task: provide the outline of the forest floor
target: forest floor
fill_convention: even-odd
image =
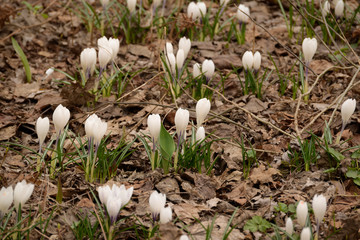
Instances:
[[[122,28],[113,35],[110,25],[118,29],[116,16],[111,24],[106,24],[105,36],[122,40],[115,64],[132,76],[121,93],[115,84],[110,95],[104,97],[101,93],[89,93],[90,86],[82,86],[65,75],[76,76],[80,67],[80,53],[86,47],[97,47],[96,40],[101,37],[101,31],[96,26],[91,34],[81,12],[85,5],[80,0],[32,1],[3,0],[0,9],[0,187],[13,186],[24,179],[36,185],[31,198],[23,207],[23,215],[26,219],[19,231],[31,239],[75,239],[78,228],[88,216],[91,225],[96,227],[85,239],[105,239],[104,230],[97,225],[100,209],[95,199],[98,195],[96,188],[104,184],[97,180],[92,183],[86,182],[82,161],[69,157],[77,151],[73,136],[85,136],[84,123],[89,114],[95,113],[108,123],[106,149],[115,149],[120,141],[133,142],[130,154],[113,170],[114,176],[104,180],[135,188],[131,200],[120,212],[114,239],[177,239],[184,233],[192,239],[211,239],[224,239],[224,233],[233,228],[227,239],[276,239],[276,225],[283,228],[287,217],[293,217],[297,236],[302,231],[296,223],[295,206],[302,199],[310,205],[315,194],[323,194],[327,200],[327,210],[319,231],[319,239],[360,239],[360,189],[355,180],[360,184],[360,170],[357,159],[360,142],[360,113],[356,110],[342,135],[341,144],[325,143],[324,131],[327,121],[333,140],[339,134],[342,124],[340,109],[341,103],[348,98],[360,99],[359,70],[360,14],[355,15],[353,23],[346,29],[345,24],[341,26],[347,40],[355,50],[350,50],[344,41],[336,38],[337,44],[324,44],[319,40],[323,34],[320,24],[314,23],[314,30],[318,39],[318,48],[310,65],[309,78],[310,87],[316,82],[306,103],[300,95],[300,64],[298,59],[304,34],[303,19],[294,8],[294,37],[289,37],[284,17],[277,1],[246,1],[241,3],[249,7],[254,21],[247,24],[245,43],[240,46],[233,35],[228,38],[229,26],[212,39],[205,37],[204,42],[195,37],[192,41],[188,59],[188,76],[195,62],[201,63],[205,59],[213,59],[216,68],[214,79],[208,84],[214,90],[211,99],[211,111],[204,125],[209,141],[214,140],[211,146],[211,159],[216,161],[212,169],[200,173],[195,169],[180,168],[176,173],[172,167],[167,175],[159,168],[153,171],[143,143],[138,136],[148,135],[146,119],[150,113],[160,114],[164,126],[171,133],[175,133],[174,120],[176,109],[181,108],[190,110],[190,122],[195,122],[196,102],[189,87],[175,101],[165,83],[160,55],[167,41],[172,42],[175,48],[189,21],[186,15],[187,1],[167,25],[166,37],[159,38],[158,29],[149,27],[147,22],[150,3],[144,0],[140,28],[145,29],[140,37],[128,43]],[[38,145],[35,123],[39,116],[52,118],[53,111],[60,104],[67,107],[71,114],[68,130],[69,134],[63,145],[66,166],[53,177],[44,170],[39,173],[36,168]],[[263,84],[261,97],[243,91],[244,73],[242,66],[242,56],[248,50],[259,51],[263,55],[259,74],[268,76]],[[167,195],[167,205],[173,209],[173,221],[160,225],[158,230],[151,235],[148,231],[152,226],[148,197],[155,190]],[[32,75],[31,83],[27,83],[23,64],[13,47],[11,37],[16,40],[27,57]],[[16,213],[12,212],[12,216],[0,236],[13,239],[12,227],[16,222]],[[224,22],[236,13],[237,6],[231,0],[219,22]],[[346,0],[347,17],[360,6],[357,0]],[[214,16],[220,7],[218,2],[206,1],[207,7],[212,6],[209,16]],[[169,1],[165,6],[166,17],[177,3]],[[43,167],[48,167],[53,153],[48,150]],[[97,1],[91,5],[99,15],[103,6]],[[288,1],[282,1],[288,19],[291,6]],[[49,134],[45,144],[56,136],[52,125]],[[45,71],[52,67],[57,70],[47,78]],[[305,171],[305,159],[310,159],[309,170]],[[311,225],[315,229],[314,214],[310,214]],[[62,191],[62,201],[58,201],[59,185]],[[260,216],[264,222],[254,220],[253,216]],[[187,132],[191,135],[190,123]],[[316,12],[320,9],[316,2]]]

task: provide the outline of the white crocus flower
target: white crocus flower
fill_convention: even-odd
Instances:
[[[326,198],[321,194],[319,195],[315,195],[313,198],[312,206],[314,213],[316,222],[318,226],[322,221],[325,215],[327,204]]]
[[[112,225],[115,221],[116,223],[117,215],[118,215],[121,208],[121,199],[116,197],[112,195],[110,195],[107,200],[106,204],[106,208],[110,218]]]
[[[98,55],[100,68],[101,71],[105,69],[107,64],[109,63],[112,58],[113,54],[112,49],[109,43],[109,41],[105,36],[99,39],[98,40],[98,45],[99,51]]]
[[[175,121],[176,131],[179,139],[184,140],[186,137],[186,130],[189,120],[189,111],[181,108],[179,108],[176,113],[175,116]]]
[[[36,122],[36,127],[35,125],[37,135],[39,140],[39,145],[40,151],[41,153],[41,148],[44,141],[49,130],[50,123],[49,122],[49,118],[47,117],[43,118],[39,117]]]
[[[86,75],[86,78],[89,78],[93,73],[94,72],[97,58],[96,50],[93,48],[87,48],[83,50],[80,55],[80,60],[81,66]]]
[[[196,141],[198,142],[202,142],[205,138],[205,131],[204,127],[200,127],[197,129],[196,136]]]
[[[255,71],[258,71],[260,69],[261,63],[261,56],[260,52],[256,51],[254,55],[253,56],[253,67]]]
[[[305,227],[307,228],[303,228],[303,229],[300,236],[300,240],[310,240],[311,238],[311,232],[309,227]]]
[[[21,206],[21,207],[26,203],[32,194],[32,193],[34,189],[34,184],[28,183],[27,184],[25,180],[22,181],[17,183],[14,190],[14,205],[18,210],[19,206],[20,204]]]
[[[293,222],[291,218],[289,216],[286,220],[285,231],[290,235],[294,234],[293,233],[294,228],[293,226]]]
[[[194,21],[200,17],[201,17],[200,9],[199,9],[198,5],[194,2],[190,2],[190,4],[188,6],[187,10],[187,14],[188,18],[192,18],[193,22]]]
[[[245,70],[248,71],[253,69],[254,59],[253,53],[250,51],[246,51],[243,56],[242,59],[242,63]]]
[[[58,105],[53,114],[53,123],[54,121],[56,135],[59,136],[64,128],[68,122],[70,118],[70,112],[65,106],[64,108],[61,104],[59,105]]]
[[[117,55],[119,51],[120,45],[119,39],[115,39],[111,37],[109,39],[109,46],[110,46],[112,50],[112,54],[111,61],[114,61],[115,60]]]
[[[152,114],[148,116],[147,123],[150,133],[152,139],[155,144],[158,140],[160,134],[161,126],[161,119],[159,114]]]
[[[207,79],[207,80],[211,79],[215,71],[215,66],[213,61],[209,59],[205,59],[202,64],[202,71]]]
[[[330,3],[326,0],[324,3],[322,10],[322,15],[325,17],[329,14],[330,10]]]
[[[191,48],[191,40],[186,38],[187,37],[182,37],[179,41],[179,49],[183,49],[184,51],[184,55],[186,59]]]
[[[179,49],[176,56],[176,62],[178,73],[180,74],[182,68],[185,60],[185,54],[183,49]]]
[[[160,223],[165,224],[171,221],[172,219],[172,210],[170,206],[169,207],[163,208],[160,210]]]
[[[342,104],[341,109],[341,113],[343,124],[345,124],[346,125],[354,112],[356,107],[356,100],[354,99],[348,99]]]
[[[135,11],[136,7],[136,5],[137,1],[135,0],[127,0],[127,6],[129,10],[130,13],[133,13]]]
[[[1,220],[1,215],[7,213],[10,207],[13,202],[13,190],[12,186],[7,187],[9,188],[2,187],[0,191],[0,218]]]
[[[205,16],[207,11],[206,6],[207,5],[203,2],[197,2],[197,5],[200,12],[200,17],[204,17]]]
[[[150,195],[149,202],[150,208],[152,215],[154,221],[156,221],[161,211],[165,206],[166,200],[166,195],[164,194],[159,193],[156,191],[155,191]]]
[[[200,127],[204,121],[210,110],[211,106],[211,104],[209,100],[205,98],[203,98],[198,101],[196,105],[196,112],[197,126]]]
[[[165,49],[164,50],[165,54],[173,53],[173,46],[170,42],[166,42]]]
[[[199,63],[195,63],[193,66],[193,78],[194,78],[198,77],[201,73],[201,67]]]
[[[344,15],[344,2],[341,0],[339,0],[336,5],[335,8],[335,16],[338,18],[342,18]]]
[[[314,56],[317,49],[317,42],[316,38],[306,38],[303,40],[302,47],[303,53],[304,55],[305,63],[308,64],[310,63]]]
[[[250,9],[244,5],[242,4],[241,3],[238,7],[236,16],[238,20],[242,23],[247,23],[249,18],[250,13]]]
[[[305,226],[308,214],[308,208],[307,203],[301,200],[298,205],[296,209],[296,212],[298,223],[301,227],[303,227]]]

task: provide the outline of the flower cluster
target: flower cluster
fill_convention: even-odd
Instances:
[[[164,194],[159,193],[155,190],[150,196],[149,201],[150,209],[152,214],[152,218],[154,222],[158,220],[158,219],[160,215],[160,223],[164,224],[170,222],[172,219],[172,210],[170,206],[166,207],[165,208],[166,200],[166,195]]]
[[[32,194],[32,193],[34,189],[34,184],[28,183],[24,180],[22,181],[17,183],[14,190],[12,186],[6,187],[8,188],[3,187],[1,188],[0,193],[0,217],[2,213],[3,214],[7,213],[13,202],[16,209],[18,209],[22,207],[28,200]]]

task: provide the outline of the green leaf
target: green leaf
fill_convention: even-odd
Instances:
[[[175,145],[174,141],[172,137],[166,130],[163,125],[161,127],[159,141],[161,150],[161,154],[167,159],[170,160],[175,150]]]
[[[296,212],[296,208],[295,204],[290,204],[288,207],[289,212],[294,213]]]
[[[11,38],[12,42],[12,46],[13,44],[14,49],[20,58],[23,64],[25,71],[27,79],[27,82],[30,83],[32,78],[32,76],[29,64],[27,59],[26,56],[16,40],[13,37]]]
[[[249,220],[245,223],[244,230],[248,230],[252,232],[260,231],[262,232],[266,232],[268,228],[271,228],[271,223],[259,216],[255,216],[250,220]]]
[[[360,178],[360,172],[354,169],[351,169],[346,172],[346,176],[349,178],[354,178],[352,179]]]
[[[360,158],[360,151],[357,151],[355,152],[351,155],[351,158]]]
[[[345,156],[341,154],[341,153],[337,151],[333,148],[330,147],[327,149],[329,154],[333,156],[335,158],[336,158],[337,161],[341,161],[341,160],[345,159]]]
[[[357,178],[353,180],[356,185],[360,186],[360,178]]]

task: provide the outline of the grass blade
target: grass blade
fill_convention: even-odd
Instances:
[[[29,83],[31,82],[32,76],[30,68],[29,63],[22,49],[18,43],[14,38],[11,38],[14,49],[20,58],[23,64],[25,71],[28,84]]]

